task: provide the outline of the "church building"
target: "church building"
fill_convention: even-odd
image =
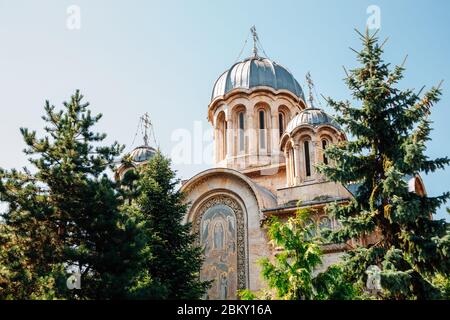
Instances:
[[[219,76],[213,87],[211,98],[207,112],[208,119],[214,130],[214,151],[215,167],[199,173],[184,183],[182,189],[190,206],[185,220],[192,223],[194,232],[198,233],[200,243],[205,249],[205,261],[201,275],[202,279],[214,281],[206,297],[210,299],[236,299],[238,289],[259,290],[265,286],[260,274],[259,259],[273,255],[275,250],[269,243],[263,222],[272,215],[283,217],[295,213],[298,204],[314,208],[316,213],[311,221],[320,233],[320,227],[337,228],[337,222],[325,215],[323,207],[331,202],[351,199],[351,192],[344,186],[328,181],[315,170],[315,164],[329,161],[322,151],[328,146],[346,139],[345,134],[331,116],[313,105],[312,92],[307,103],[302,88],[291,72],[283,66],[265,57],[260,57],[257,48],[257,37],[255,33],[253,55],[233,65]],[[325,251],[325,261],[335,261],[345,245],[330,245]],[[311,78],[307,77],[308,83],[312,85]]]
[[[192,223],[193,232],[199,235],[199,244],[204,248],[205,258],[201,276],[202,280],[214,280],[205,299],[238,299],[237,292],[244,289],[255,291],[266,288],[258,262],[261,258],[273,256],[277,251],[270,243],[263,223],[272,216],[284,218],[294,214],[299,206],[312,208],[313,213],[309,222],[315,226],[318,233],[324,228],[331,229],[339,228],[339,222],[327,215],[324,209],[326,205],[333,202],[344,203],[350,200],[356,189],[355,185],[345,186],[329,181],[315,170],[315,165],[321,163],[332,164],[323,152],[327,147],[347,139],[345,134],[333,118],[315,105],[313,95],[313,84],[309,73],[306,78],[309,89],[308,101],[306,101],[303,89],[290,71],[278,63],[258,54],[258,38],[253,27],[253,55],[234,64],[219,76],[213,86],[211,98],[207,111],[207,119],[214,129],[214,168],[203,171],[183,183],[181,188],[189,205],[184,221]],[[350,243],[323,245],[323,268],[337,261],[345,251],[355,245],[366,245],[374,240],[373,236]],[[136,165],[144,163],[156,150],[146,145],[137,148],[130,154]],[[425,193],[420,176],[408,178],[410,190]]]

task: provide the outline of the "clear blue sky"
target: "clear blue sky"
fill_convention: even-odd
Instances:
[[[385,58],[392,63],[400,63],[405,55],[409,54],[406,77],[401,86],[419,88],[423,85],[430,86],[444,78],[443,99],[432,112],[434,130],[427,152],[430,157],[450,155],[450,46],[448,35],[450,28],[450,1],[280,1],[185,1],[27,0],[0,0],[0,168],[20,167],[26,164],[26,156],[20,153],[24,146],[19,133],[19,127],[42,128],[41,117],[45,98],[58,105],[73,93],[76,88],[80,88],[95,111],[105,115],[98,128],[108,133],[108,141],[116,140],[129,146],[128,150],[135,134],[138,117],[145,112],[149,113],[154,123],[157,138],[164,152],[168,155],[176,142],[171,140],[172,131],[182,128],[192,131],[195,121],[202,121],[204,129],[208,128],[206,113],[213,83],[219,75],[235,61],[251,26],[256,25],[261,41],[268,56],[288,68],[304,86],[304,73],[311,71],[319,93],[341,99],[349,98],[349,93],[343,82],[343,65],[350,67],[355,65],[354,55],[349,47],[360,48],[353,28],[364,29],[368,15],[365,11],[370,4],[378,5],[381,10],[381,38],[389,37]],[[450,189],[450,169],[424,177],[428,194],[435,195]],[[71,5],[78,5],[81,10],[81,30],[71,30],[66,27],[67,9]],[[210,165],[198,164],[194,165],[177,165],[180,177],[187,178]],[[248,45],[243,56],[251,54]],[[438,217],[446,217],[442,208]]]

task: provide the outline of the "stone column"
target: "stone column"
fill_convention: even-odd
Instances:
[[[321,142],[317,134],[311,142],[311,148],[310,152],[311,156],[311,159],[315,159],[313,163],[311,163],[312,176],[314,179],[318,179],[319,175],[316,170],[315,166],[318,164],[322,163],[322,161],[321,157],[323,153]]]
[[[279,163],[280,159],[279,158],[280,154],[279,147],[280,140],[279,129],[278,117],[278,113],[277,112],[273,114],[272,115],[272,123],[270,131],[271,147],[271,154],[274,160],[271,162],[275,163]]]
[[[220,160],[219,152],[220,152],[219,130],[217,126],[217,123],[215,123],[214,126],[214,145],[213,143],[214,149],[214,160],[215,164],[218,164]]]
[[[257,153],[257,139],[254,121],[254,117],[252,113],[248,112],[249,113],[247,125],[248,142],[248,146],[249,154],[251,161],[249,162],[253,163],[253,159],[254,157]]]
[[[300,183],[300,146],[299,144],[295,144],[294,147],[294,167],[295,173],[294,177],[295,185],[299,185]]]
[[[287,187],[291,186],[291,178],[290,161],[289,152],[286,148],[284,151],[284,152],[286,167],[286,179]]]
[[[231,119],[227,119],[226,121],[227,127],[226,126],[227,144],[227,154],[226,159],[227,164],[230,163],[231,159],[233,156],[233,148],[234,144],[233,133],[233,124]]]

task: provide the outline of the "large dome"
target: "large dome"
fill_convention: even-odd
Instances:
[[[322,125],[330,125],[334,127],[340,131],[340,127],[332,117],[326,113],[322,109],[314,108],[307,108],[302,111],[293,118],[288,124],[286,128],[286,132],[290,134],[298,127],[305,125],[317,126]]]
[[[262,86],[270,87],[276,90],[287,90],[304,100],[304,96],[302,88],[292,74],[287,69],[273,61],[263,57],[254,56],[243,61],[236,63],[228,70],[223,73],[214,84],[211,101],[217,97],[222,96],[236,88],[250,89]]]

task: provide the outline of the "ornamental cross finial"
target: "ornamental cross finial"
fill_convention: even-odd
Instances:
[[[143,139],[144,141],[144,145],[146,146],[150,145],[148,143],[148,130],[150,129],[151,125],[151,124],[148,113],[145,113],[141,118],[142,123],[143,125],[144,135]]]
[[[257,43],[259,40],[256,30],[256,27],[254,26],[252,26],[250,30],[252,34],[253,38],[253,53],[254,57],[258,57],[258,54]]]
[[[309,107],[312,108],[314,107],[314,99],[313,94],[314,84],[312,80],[310,72],[309,71],[306,75],[306,81],[308,86],[309,92],[308,101],[309,99]]]

